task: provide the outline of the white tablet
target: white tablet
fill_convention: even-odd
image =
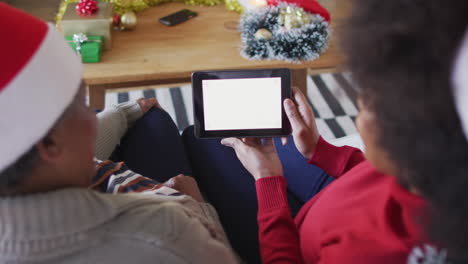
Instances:
[[[283,107],[283,101],[287,98],[291,98],[291,72],[287,69],[269,69],[265,70],[200,71],[192,73],[195,131],[196,136],[202,138],[245,137],[285,136],[291,134],[291,128]]]

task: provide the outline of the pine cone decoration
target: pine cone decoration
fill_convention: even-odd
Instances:
[[[91,15],[97,12],[99,8],[98,6],[98,2],[95,0],[80,0],[76,6],[76,10],[79,15]]]

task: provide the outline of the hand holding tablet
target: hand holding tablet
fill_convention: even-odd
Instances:
[[[246,137],[284,136],[291,133],[291,127],[283,107],[283,101],[287,98],[291,98],[291,75],[289,69],[270,69],[264,70],[220,71],[212,71],[194,72],[192,76],[195,128],[195,135],[201,138]]]

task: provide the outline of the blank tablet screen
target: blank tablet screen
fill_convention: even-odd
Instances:
[[[282,127],[282,102],[281,77],[269,77],[267,78],[221,79],[211,79],[202,81],[203,104],[204,111],[205,131],[228,130],[261,129],[277,129]]]
[[[291,98],[291,73],[289,69],[280,68],[276,69],[232,70],[210,71],[198,71],[192,73],[193,100],[194,112],[194,134],[199,138],[251,137],[261,137],[284,136],[291,134],[291,127],[282,103],[287,98]]]

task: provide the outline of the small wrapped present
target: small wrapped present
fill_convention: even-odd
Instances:
[[[111,50],[111,32],[113,17],[113,9],[112,4],[103,2],[98,2],[98,10],[95,14],[83,16],[80,16],[76,11],[76,4],[68,4],[66,10],[62,19],[58,26],[62,31],[65,36],[71,36],[74,34],[83,33],[89,36],[103,36],[104,40],[103,46],[105,50]]]
[[[101,61],[102,47],[104,39],[103,36],[86,35],[82,33],[72,35],[64,37],[68,42],[71,47],[81,56],[83,63],[93,63]]]

